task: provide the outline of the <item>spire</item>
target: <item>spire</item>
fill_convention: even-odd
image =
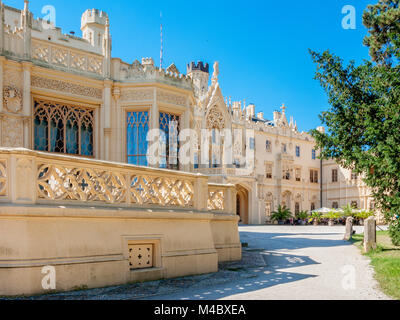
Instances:
[[[219,74],[219,62],[215,62],[213,67],[214,71],[212,78],[212,83],[214,84],[218,82]]]
[[[161,42],[160,59],[160,70],[162,69],[163,63],[163,29],[162,16],[162,12],[160,12],[160,38]]]
[[[282,111],[283,116],[284,114],[285,116],[285,112],[287,108],[283,102],[281,109]]]

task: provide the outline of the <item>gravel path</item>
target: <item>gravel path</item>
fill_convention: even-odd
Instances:
[[[104,299],[189,300],[214,300],[218,299],[227,300],[279,300],[283,299],[296,300],[364,300],[389,299],[378,289],[378,285],[373,276],[373,271],[369,264],[369,260],[360,254],[359,250],[354,246],[342,240],[344,233],[344,227],[323,227],[299,226],[295,227],[277,226],[246,226],[240,228],[242,242],[247,242],[250,246],[243,251],[243,261],[221,265],[218,273],[178,279],[164,280],[146,283],[38,297],[32,299],[76,299],[97,300]],[[362,228],[356,230],[361,233]]]

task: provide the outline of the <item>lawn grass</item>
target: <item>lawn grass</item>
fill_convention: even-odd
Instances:
[[[391,242],[390,237],[387,231],[381,231],[377,233],[377,249],[365,255],[371,259],[371,264],[374,268],[375,272],[375,276],[380,285],[382,290],[389,296],[393,297],[395,299],[400,300],[400,247],[394,246]],[[361,249],[363,249],[363,234],[357,234],[353,236],[353,243]]]

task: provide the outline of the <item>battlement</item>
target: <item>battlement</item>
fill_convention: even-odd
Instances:
[[[201,61],[196,64],[195,62],[191,62],[187,67],[187,72],[188,74],[194,71],[201,71],[207,73],[209,73],[209,65],[210,64],[206,63],[205,64]]]
[[[98,10],[99,9],[88,9],[82,14],[81,23],[81,28],[82,28],[87,25],[90,24],[106,25],[108,20],[108,16],[106,12]]]
[[[142,65],[146,66],[150,66],[154,67],[155,63],[154,65],[154,59],[152,58],[145,57],[147,58],[142,58]]]

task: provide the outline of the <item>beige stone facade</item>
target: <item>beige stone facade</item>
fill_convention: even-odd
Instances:
[[[41,292],[38,270],[43,265],[56,265],[60,280],[60,291],[82,286],[93,287],[133,281],[217,271],[218,262],[241,259],[241,251],[237,225],[238,219],[247,224],[263,224],[269,221],[271,213],[282,203],[295,212],[328,206],[337,200],[339,206],[355,200],[361,209],[371,206],[371,198],[364,187],[347,180],[332,184],[328,177],[335,163],[319,161],[312,136],[299,131],[293,119],[288,120],[285,106],[273,113],[273,119],[267,120],[262,113],[256,114],[254,105],[231,101],[223,96],[219,80],[219,65],[215,62],[211,79],[209,64],[191,63],[183,76],[174,64],[165,69],[156,66],[152,57],[128,63],[111,56],[111,38],[109,20],[105,12],[92,9],[83,13],[81,23],[82,37],[62,33],[61,29],[33,16],[29,9],[29,2],[25,0],[25,9],[19,10],[0,4],[0,87],[0,278],[6,285],[0,288],[0,295]],[[171,153],[174,129],[180,133],[178,154]],[[157,138],[151,147],[147,138],[154,128],[167,134]],[[151,268],[144,268],[137,250],[151,252],[145,256]],[[182,161],[184,144],[191,146],[185,151],[191,161]],[[155,145],[152,161],[146,156]],[[72,281],[66,274],[82,275]],[[16,285],[18,278],[25,284]]]

